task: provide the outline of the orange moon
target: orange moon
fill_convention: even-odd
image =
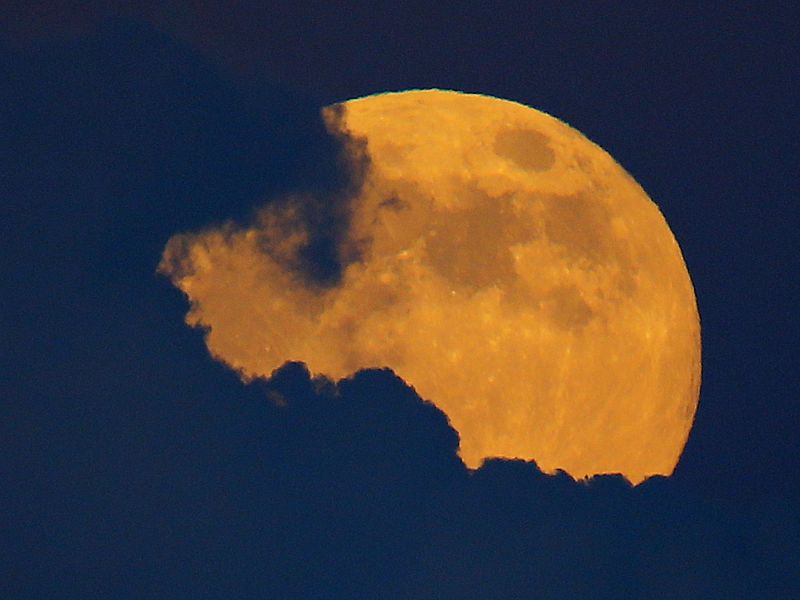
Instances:
[[[348,263],[337,285],[315,287],[297,276],[288,265],[309,240],[301,216],[302,197],[268,205],[247,229],[231,225],[175,236],[168,245],[160,268],[192,301],[187,323],[206,328],[209,351],[247,377],[269,375],[287,360],[305,361],[313,372],[339,378],[363,368],[388,366],[446,413],[461,438],[460,454],[466,465],[477,468],[486,457],[534,459],[545,472],[563,469],[575,478],[619,472],[636,484],[652,474],[671,475],[686,442],[698,403],[701,364],[700,327],[694,290],[678,244],[658,208],[628,173],[604,150],[558,119],[524,105],[486,96],[436,90],[379,94],[353,100],[321,111],[331,131],[361,141],[369,158],[362,186],[350,207],[352,213],[345,243],[360,249],[360,258]]]

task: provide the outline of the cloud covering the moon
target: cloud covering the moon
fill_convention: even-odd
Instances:
[[[691,428],[699,386],[699,327],[693,291],[680,251],[661,213],[629,175],[603,151],[557,119],[514,103],[481,96],[439,91],[419,91],[362,98],[322,111],[329,131],[341,142],[348,184],[324,193],[299,193],[271,201],[245,226],[230,224],[172,238],[159,268],[192,300],[187,323],[206,328],[209,350],[247,378],[266,376],[288,359],[306,362],[314,372],[341,378],[361,368],[390,367],[446,412],[462,436],[462,458],[473,468],[488,456],[535,458],[548,472],[562,467],[575,476],[620,472],[637,482],[650,474],[671,474]]]

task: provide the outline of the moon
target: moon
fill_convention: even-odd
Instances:
[[[315,285],[297,275],[292,265],[309,240],[301,196],[266,206],[250,227],[224,226],[202,232],[177,235],[168,243],[160,268],[192,301],[187,323],[206,328],[209,351],[247,377],[268,376],[287,360],[304,361],[313,372],[339,379],[363,368],[389,367],[445,413],[460,436],[460,456],[467,466],[477,468],[487,456],[534,460],[546,473],[561,469],[576,478],[619,472],[635,484],[654,474],[671,475],[686,442],[698,403],[701,365],[700,325],[694,290],[680,249],[660,210],[637,183],[608,153],[560,120],[522,104],[481,95],[438,90],[423,90],[367,96],[322,109],[330,131],[351,140],[368,158],[359,192],[350,200],[348,229],[338,246],[344,269],[336,285]]]

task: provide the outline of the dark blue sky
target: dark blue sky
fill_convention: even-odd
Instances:
[[[722,9],[609,8],[587,3],[445,8],[408,4],[383,10],[335,6],[268,10],[253,2],[234,8],[169,5],[115,11],[56,2],[36,13],[11,3],[0,20],[0,276],[0,593],[7,598],[348,598],[797,597],[800,536],[797,277],[798,36],[793,9],[740,4]],[[170,234],[231,217],[244,219],[252,207],[287,189],[335,190],[348,183],[337,163],[337,148],[316,119],[319,106],[373,92],[437,86],[488,94],[532,105],[565,120],[605,148],[642,184],[664,213],[683,250],[696,289],[703,327],[703,384],[696,424],[675,475],[632,489],[613,476],[585,485],[543,476],[531,464],[497,461],[469,475],[454,456],[458,441],[443,416],[387,372],[365,373],[346,383],[314,382],[296,365],[273,380],[246,386],[207,357],[200,335],[182,325],[186,301],[153,271]],[[285,408],[264,400],[280,392]]]

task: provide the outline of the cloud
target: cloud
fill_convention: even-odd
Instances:
[[[187,295],[191,303],[187,323],[206,329],[208,346],[213,355],[240,372],[245,379],[266,375],[289,359],[309,359],[300,349],[315,338],[318,351],[324,347],[325,339],[318,339],[317,322],[342,280],[345,268],[359,260],[363,244],[349,236],[351,205],[360,187],[367,160],[357,141],[336,134],[341,143],[340,159],[343,164],[340,177],[325,189],[301,190],[272,198],[243,225],[230,221],[201,231],[174,235],[166,246],[158,270]],[[342,372],[316,363],[315,370],[334,374]]]
[[[620,476],[601,476],[578,482],[564,474],[544,475],[533,462],[493,459],[471,472],[456,458],[457,435],[441,413],[388,370],[363,371],[338,382],[311,376],[304,365],[292,362],[275,372],[271,380],[257,383],[270,396],[281,399],[275,413],[280,451],[262,458],[270,475],[260,484],[273,505],[284,507],[282,517],[265,519],[273,525],[262,531],[262,550],[274,560],[275,543],[283,549],[269,579],[275,593],[296,596],[314,595],[324,589],[331,597],[376,596],[395,598],[627,597],[632,598],[672,597],[727,598],[744,592],[747,597],[765,597],[798,584],[779,564],[798,550],[793,537],[796,528],[770,538],[778,544],[764,553],[750,514],[707,499],[667,478],[654,478],[635,488]],[[229,507],[232,514],[258,513],[260,500]],[[253,534],[237,530],[236,538]]]

